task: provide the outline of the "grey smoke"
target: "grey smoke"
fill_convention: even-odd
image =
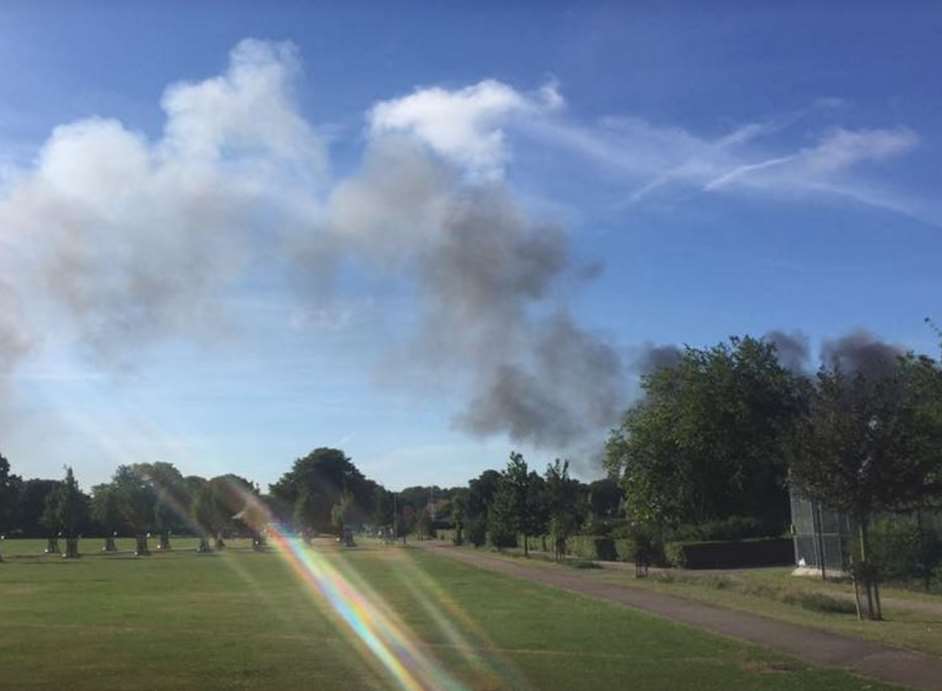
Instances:
[[[878,378],[889,374],[895,366],[897,358],[905,353],[904,346],[883,342],[866,330],[859,329],[843,337],[824,341],[821,350],[821,361],[824,366],[852,374],[861,373],[868,377]]]
[[[589,433],[603,429],[616,419],[622,399],[621,361],[615,349],[604,338],[580,326],[559,299],[568,278],[587,279],[572,259],[565,230],[555,224],[532,220],[517,203],[501,182],[471,183],[450,166],[407,139],[385,136],[371,142],[362,172],[340,184],[329,205],[329,224],[335,239],[358,257],[370,259],[378,269],[410,278],[417,291],[419,323],[414,338],[386,370],[400,373],[417,369],[446,379],[457,388],[463,380],[470,391],[467,405],[455,418],[456,427],[478,436],[506,433],[514,440],[539,446],[568,447]]]
[[[576,441],[613,423],[620,411],[623,398],[620,357],[610,344],[576,325],[568,314],[561,312],[535,326],[533,349],[527,368],[512,364],[500,364],[479,383],[477,393],[458,422],[462,428],[481,435],[505,432],[514,440],[527,441],[541,447],[568,447]]]
[[[26,324],[17,295],[11,286],[4,282],[0,281],[0,375],[10,371],[19,360],[26,355],[33,345],[32,340],[27,330]]]
[[[669,344],[663,345],[657,345],[645,343],[638,350],[631,362],[631,370],[641,376],[650,375],[661,369],[676,366],[683,356],[683,349],[677,346]]]
[[[800,331],[787,332],[780,330],[771,330],[762,337],[763,341],[774,344],[780,365],[796,374],[806,373],[810,362],[810,346],[808,337]]]

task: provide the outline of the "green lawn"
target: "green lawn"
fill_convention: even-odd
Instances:
[[[2,549],[7,561],[0,565],[0,687],[22,689],[219,689],[224,688],[305,689],[399,688],[396,679],[365,646],[283,552],[254,553],[240,543],[223,554],[201,555],[182,549],[191,543],[174,541],[175,552],[144,558],[90,555],[76,561],[37,556],[43,543],[7,540]],[[362,607],[374,606],[389,619],[393,641],[468,688],[611,689],[816,689],[887,688],[840,672],[817,670],[737,642],[710,636],[633,611],[483,571],[414,549],[368,545],[344,551],[326,543],[317,545],[316,571],[345,573],[340,602],[357,622],[377,623],[378,618],[354,618]],[[442,687],[446,676],[415,672],[414,677],[428,688]],[[100,549],[99,541],[83,541],[83,550]]]

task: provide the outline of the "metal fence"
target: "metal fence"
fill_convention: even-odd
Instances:
[[[851,539],[854,534],[854,527],[848,517],[824,508],[816,501],[802,497],[792,491],[791,500],[792,528],[794,540],[796,565],[820,570],[823,564],[825,570],[836,571],[846,571],[849,564],[849,554]]]

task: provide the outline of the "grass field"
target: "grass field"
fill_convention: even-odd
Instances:
[[[0,565],[0,687],[15,689],[302,689],[408,688],[671,689],[877,689],[886,687],[836,671],[818,670],[740,643],[708,635],[637,612],[479,570],[414,549],[371,544],[343,551],[330,544],[257,554],[238,543],[222,554],[196,555],[182,539],[174,542],[175,552],[144,558],[91,555],[75,561],[39,556],[43,542],[8,540],[2,547],[6,562]],[[84,550],[100,549],[99,541],[82,541]]]

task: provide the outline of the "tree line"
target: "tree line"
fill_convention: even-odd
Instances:
[[[522,543],[526,552],[530,536],[548,536],[557,555],[570,534],[621,530],[643,547],[656,535],[744,538],[781,534],[789,527],[789,487],[851,517],[859,533],[855,566],[870,600],[879,575],[869,548],[869,530],[878,515],[936,508],[942,503],[942,369],[936,359],[911,353],[875,356],[876,360],[843,369],[840,363],[824,363],[814,376],[784,367],[773,343],[744,335],[708,348],[686,347],[673,362],[642,377],[642,394],[605,441],[605,478],[587,485],[570,476],[570,461],[557,459],[541,473],[531,469],[521,454],[512,451],[504,469],[485,471],[460,488],[412,487],[396,493],[365,477],[341,449],[319,448],[297,461],[265,494],[247,479],[231,474],[209,479],[183,475],[168,462],[119,466],[111,481],[80,492],[69,469],[64,481],[18,479],[0,457],[0,531],[25,535],[157,532],[164,540],[172,532],[189,532],[221,539],[246,527],[236,517],[250,495],[283,525],[302,533],[337,532],[347,526],[382,528],[396,535],[430,535],[443,526],[454,529],[456,542],[507,547]]]

